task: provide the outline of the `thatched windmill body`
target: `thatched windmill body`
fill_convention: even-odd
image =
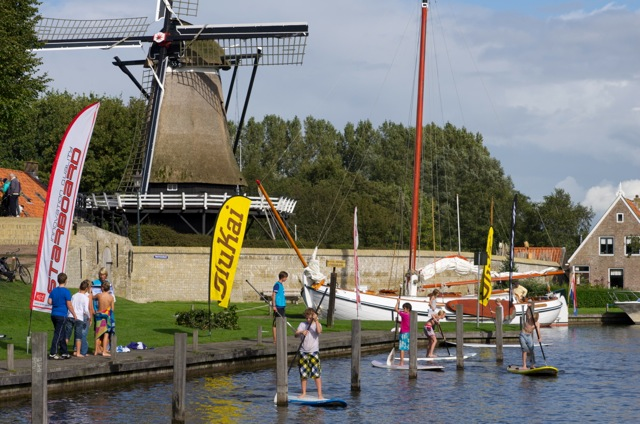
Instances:
[[[80,20],[43,18],[37,26],[38,37],[45,50],[130,47],[151,44],[146,58],[133,61],[122,61],[116,56],[113,63],[129,76],[148,100],[146,116],[141,125],[139,141],[133,150],[114,202],[126,211],[129,197],[135,201],[132,205],[145,216],[168,213],[167,200],[173,196],[194,196],[195,202],[184,202],[176,208],[182,219],[193,230],[205,232],[211,227],[219,201],[209,200],[242,192],[247,184],[240,171],[234,153],[238,140],[232,141],[228,132],[226,112],[229,102],[224,100],[221,72],[233,69],[228,99],[239,67],[252,66],[253,70],[239,126],[240,133],[258,65],[302,64],[309,29],[306,23],[248,24],[242,25],[191,25],[182,18],[197,14],[198,0],[158,0],[157,19],[162,21],[161,31],[149,36],[146,18],[133,18],[84,21]],[[128,67],[143,65],[146,70],[141,82],[134,77]],[[195,230],[197,221],[188,214],[201,214],[202,230]],[[292,212],[296,202],[289,201],[282,211],[285,215]],[[113,207],[108,200],[103,205],[98,201],[95,206]],[[258,215],[262,207],[255,206],[251,210]]]

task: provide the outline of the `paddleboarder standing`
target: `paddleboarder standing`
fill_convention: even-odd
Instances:
[[[399,310],[400,298],[398,298],[397,302],[394,309],[395,311],[401,319],[400,326],[399,342],[398,342],[400,354],[400,365],[402,366],[404,363],[405,352],[409,351],[410,329],[410,314],[412,307],[409,302],[405,302],[402,307],[404,309],[401,311]]]
[[[535,329],[538,336],[538,341],[541,342],[541,338],[539,330],[540,329],[539,318],[539,313],[532,314],[529,308],[523,320],[522,329],[519,336],[519,339],[522,350],[522,365],[521,370],[527,370],[527,354],[531,354],[531,360],[532,364],[531,368],[535,367],[533,354],[534,348],[533,332]]]
[[[306,397],[307,382],[308,378],[314,379],[316,384],[318,395],[318,399],[323,399],[322,391],[321,370],[321,365],[319,355],[319,336],[322,332],[322,326],[319,321],[316,311],[312,308],[307,308],[304,313],[306,321],[300,323],[294,335],[303,338],[300,346],[299,369],[301,380],[301,393],[300,398]]]

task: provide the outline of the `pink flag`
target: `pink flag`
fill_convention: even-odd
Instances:
[[[357,252],[359,241],[357,225],[357,207],[355,207],[354,212],[354,227],[353,231],[354,249],[354,262],[355,284],[357,312],[358,315],[360,303],[360,280],[358,259]]]
[[[38,311],[50,313],[52,308],[47,302],[48,295],[57,285],[57,274],[64,272],[78,190],[87,151],[91,138],[100,103],[95,103],[88,106],[76,116],[68,128],[59,146],[53,165],[48,188],[34,273],[34,283],[32,289],[30,309]]]

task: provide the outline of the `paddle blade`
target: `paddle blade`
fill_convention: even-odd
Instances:
[[[395,346],[391,351],[387,358],[387,362],[386,360],[387,365],[392,365],[393,363],[395,352]]]

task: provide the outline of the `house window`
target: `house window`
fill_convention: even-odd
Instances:
[[[627,256],[634,255],[640,255],[640,237],[638,236],[626,236],[625,239],[625,253]]]
[[[619,223],[625,222],[624,221],[624,214],[622,213],[617,213],[616,217],[616,221]]]
[[[613,242],[614,241],[613,237],[600,237],[600,255],[613,255],[614,253]]]
[[[575,274],[576,278],[576,282],[578,285],[583,284],[588,284],[590,280],[590,268],[587,264],[582,266],[575,266],[574,269]]]
[[[624,270],[622,269],[613,269],[613,268],[609,270],[609,278],[610,288],[623,288],[624,286]]]
[[[178,191],[178,187],[177,184],[168,184],[167,187],[167,191]]]

